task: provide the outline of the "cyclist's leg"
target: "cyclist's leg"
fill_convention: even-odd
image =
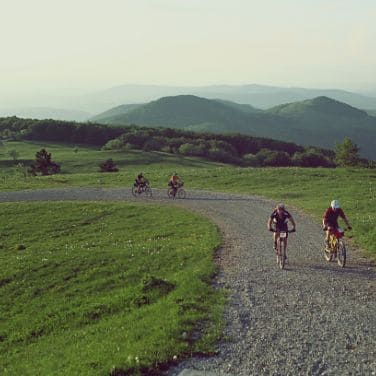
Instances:
[[[273,233],[273,247],[276,252],[277,250],[277,244],[279,232],[276,232],[279,230],[275,230],[277,231]]]

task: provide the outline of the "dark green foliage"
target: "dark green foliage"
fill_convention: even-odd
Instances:
[[[119,171],[115,163],[112,159],[113,158],[110,158],[105,161],[99,164],[100,170],[100,172],[115,172]]]
[[[35,162],[30,167],[30,173],[35,176],[36,175],[40,174],[45,176],[46,175],[50,175],[55,174],[60,172],[60,166],[51,160],[51,153],[48,153],[46,149],[41,149],[40,151],[36,153],[35,158],[36,156]]]
[[[125,131],[121,128],[117,127],[112,127],[89,123],[79,123],[54,120],[45,120],[23,119],[15,117],[10,117],[6,118],[0,118],[0,137],[7,139],[20,139],[44,141],[61,142],[102,146],[108,141],[121,135]]]
[[[306,167],[335,167],[334,162],[328,157],[322,153],[318,150],[313,148],[309,148],[301,153],[299,152],[295,153],[292,159],[293,165],[297,166]]]
[[[70,122],[43,120],[44,121],[13,118],[0,119],[0,132],[10,131],[16,138],[36,139],[43,141],[54,141],[100,145],[105,150],[126,150],[135,149],[149,151],[160,151],[177,154],[201,157],[220,162],[252,166],[273,166],[334,167],[334,152],[316,147],[304,148],[293,143],[258,137],[249,136],[241,134],[227,134],[199,133],[191,131],[168,128],[151,128],[132,126],[113,127],[94,124],[79,124]],[[329,99],[318,99],[312,102],[316,106],[331,103]],[[349,108],[349,113],[360,118],[364,117],[363,112]],[[366,160],[362,160],[361,165],[369,167],[374,165]],[[292,105],[281,106],[281,111]]]
[[[339,166],[346,167],[356,166],[359,164],[360,160],[358,153],[359,153],[359,149],[357,145],[349,138],[345,138],[342,143],[336,144],[335,151],[336,152],[335,161]]]

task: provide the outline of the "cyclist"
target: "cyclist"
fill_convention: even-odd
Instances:
[[[327,208],[324,214],[322,224],[323,224],[323,228],[326,232],[325,243],[327,248],[329,248],[329,235],[339,228],[338,221],[338,217],[342,217],[349,230],[351,227],[346,216],[345,217],[344,211],[340,208],[340,204],[338,200],[332,200],[329,208]]]
[[[295,233],[296,225],[294,220],[290,213],[285,209],[285,205],[283,203],[279,203],[271,214],[267,224],[269,231],[274,232],[273,236],[274,244],[274,250],[277,251],[277,242],[280,232],[282,231],[286,232],[286,238],[284,238],[284,244],[285,248],[287,247],[288,223],[290,221],[293,227],[291,231]]]
[[[134,186],[137,187],[137,193],[141,193],[142,188],[146,186],[147,185],[147,181],[142,172],[138,174],[135,180]]]
[[[168,184],[168,186],[171,186],[173,190],[173,196],[175,197],[177,190],[177,189],[183,185],[183,183],[181,179],[177,174],[175,171],[170,178]]]

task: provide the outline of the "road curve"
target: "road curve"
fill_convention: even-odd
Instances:
[[[229,291],[229,302],[225,314],[226,323],[222,340],[218,345],[218,355],[210,357],[197,357],[188,359],[168,371],[168,375],[177,375],[185,368],[221,374],[230,374],[242,376],[259,375],[376,375],[376,269],[354,249],[349,247],[347,267],[343,269],[333,263],[327,263],[321,255],[322,232],[318,223],[297,210],[289,208],[297,223],[297,233],[289,236],[289,261],[286,270],[279,270],[276,265],[272,249],[271,234],[266,231],[266,223],[273,206],[271,201],[258,197],[204,192],[200,191],[190,192],[186,200],[168,200],[165,190],[154,190],[153,199],[133,198],[128,189],[72,188],[13,192],[0,192],[0,202],[10,201],[69,200],[131,200],[153,202],[168,202],[203,214],[216,223],[223,233],[224,245],[218,256],[220,271],[216,283]]]

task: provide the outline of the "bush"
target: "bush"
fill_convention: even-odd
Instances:
[[[327,157],[320,153],[316,151],[312,151],[307,151],[302,153],[298,152],[293,155],[292,160],[292,161],[295,166],[306,167],[334,167],[334,163]]]
[[[111,158],[99,164],[100,170],[100,172],[116,172],[120,170],[116,167],[116,166],[115,162]]]
[[[254,167],[258,167],[260,166],[260,162],[256,155],[249,153],[251,154],[245,154],[243,157],[243,159],[246,165],[249,166]]]
[[[39,173],[42,175],[50,175],[61,172],[60,171],[60,165],[59,165],[52,161],[51,157],[51,153],[48,153],[46,149],[41,149],[40,151],[36,153],[36,159],[34,164],[30,166],[30,168],[29,172],[34,176],[38,174]]]

